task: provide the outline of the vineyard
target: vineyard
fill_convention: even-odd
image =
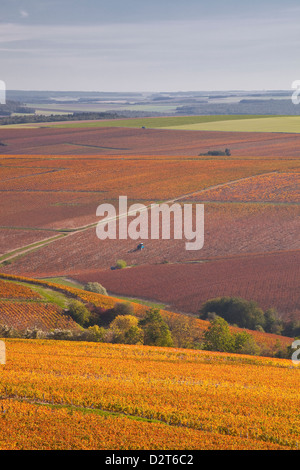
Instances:
[[[299,250],[265,254],[216,260],[204,263],[165,264],[141,266],[119,271],[88,272],[73,277],[82,281],[87,279],[100,282],[111,292],[141,298],[158,300],[179,311],[196,313],[204,302],[215,297],[226,296],[236,296],[255,301],[263,308],[276,308],[281,315],[287,319],[291,317],[298,319],[300,310],[299,295],[299,281],[300,273]]]
[[[300,135],[239,132],[213,132],[126,128],[60,128],[1,129],[0,188],[0,324],[6,337],[7,363],[1,366],[0,397],[0,449],[127,449],[287,450],[299,448],[299,369],[282,356],[294,340],[290,337],[229,326],[230,333],[248,333],[255,342],[261,356],[220,353],[186,347],[199,348],[210,323],[198,318],[199,308],[209,299],[222,296],[236,296],[256,301],[263,310],[275,308],[283,321],[299,320],[299,248],[299,168]],[[195,253],[185,249],[185,240],[143,240],[146,249],[136,253],[136,240],[99,240],[96,235],[96,208],[103,202],[117,205],[119,195],[128,195],[128,205],[138,202],[148,205],[152,202],[205,203],[205,241],[203,249]],[[106,343],[75,322],[67,308],[70,299],[80,300],[100,322],[121,303],[126,303],[139,326],[146,317],[150,305],[161,304],[160,313],[174,340],[173,348]],[[71,286],[73,279],[83,284],[93,281],[99,282],[108,290],[108,295],[101,295]],[[186,328],[194,337],[183,350],[175,331],[184,332]],[[209,150],[231,148],[231,157],[204,156]],[[46,279],[59,276],[70,284],[66,286]],[[127,263],[127,269],[114,269],[119,259]]]
[[[40,299],[41,297],[39,294],[28,287],[23,285],[5,281],[0,280],[0,298],[3,299],[18,299],[29,300]]]
[[[293,173],[276,173],[254,177],[245,181],[240,181],[234,184],[223,185],[222,187],[204,191],[199,195],[198,199],[207,201],[248,202],[287,202],[300,203],[300,175],[298,171]],[[197,200],[197,196],[195,197],[191,196],[190,199]]]
[[[69,316],[63,315],[61,309],[53,304],[46,304],[41,302],[29,303],[19,303],[7,301],[0,301],[0,324],[14,328],[17,330],[36,329],[43,331],[48,331],[52,329],[66,329],[77,330],[78,326]]]
[[[0,418],[3,422],[0,432],[0,445],[2,449],[189,449],[297,449],[299,445],[299,395],[298,391],[299,371],[297,367],[291,367],[291,361],[186,350],[136,346],[30,340],[11,340],[6,340],[7,350],[7,364],[1,367],[1,382],[0,387],[1,403]],[[26,433],[21,432],[25,425]]]
[[[105,123],[107,127],[92,127],[92,123],[81,123],[82,128],[76,127],[74,122],[71,127],[60,128],[56,125],[48,128],[20,128],[10,129],[3,126],[0,132],[0,139],[6,145],[1,148],[1,155],[23,154],[40,155],[116,156],[120,155],[135,156],[159,155],[168,156],[172,155],[183,156],[197,156],[201,153],[205,153],[213,148],[224,150],[226,147],[230,147],[232,155],[240,157],[262,157],[299,158],[300,146],[300,136],[296,134],[252,132],[224,132],[198,131],[188,132],[184,130],[152,129],[140,129],[144,124],[140,122],[138,128],[120,127],[115,127],[118,121],[100,121],[101,126]],[[129,120],[126,125],[131,125]]]
[[[20,160],[14,160],[15,175],[14,179],[5,179],[0,182],[0,191],[21,192],[31,191],[54,192],[60,191],[69,192],[95,192],[104,193],[106,200],[116,198],[121,194],[125,194],[132,200],[152,200],[169,199],[224,183],[259,174],[286,170],[290,168],[299,168],[299,163],[294,160],[281,160],[263,159],[258,161],[250,159],[227,159],[219,160],[215,159],[205,160],[196,159],[188,160],[182,160],[178,158],[161,160],[157,156],[150,159],[144,159],[124,160],[120,158],[116,161],[112,159],[95,159],[75,158],[71,160],[60,159],[60,167],[44,168],[38,171],[39,161],[31,162],[31,170],[27,176],[17,175],[20,169],[16,168]],[[9,164],[5,158],[6,165]]]
[[[37,328],[43,331],[48,331],[56,329],[78,330],[78,326],[70,317],[66,312],[63,313],[61,308],[54,304],[38,302],[24,304],[5,301],[0,303],[0,325],[7,325],[22,331],[27,327],[32,328]],[[14,292],[14,286],[16,286],[15,295],[16,299],[19,285],[14,282],[21,282],[37,287],[41,287],[62,293],[68,299],[76,299],[86,304],[92,305],[96,307],[100,307],[102,314],[109,310],[114,308],[116,304],[123,303],[122,299],[112,296],[98,294],[86,291],[82,289],[58,284],[44,280],[38,280],[20,276],[8,275],[1,273],[1,278],[6,279],[5,284],[11,284],[11,292]],[[241,329],[231,326],[230,328],[232,332],[237,332],[246,331],[252,336],[259,347],[269,355],[275,354],[279,346],[283,348],[290,346],[291,342],[291,338],[274,334],[257,331]],[[194,336],[200,338],[210,325],[208,321],[202,320],[195,317],[185,317],[192,327]],[[182,318],[182,314],[162,309],[160,311],[163,318],[171,330],[176,327]],[[134,302],[129,302],[132,308],[132,314],[139,319],[143,319],[150,308],[145,304]]]

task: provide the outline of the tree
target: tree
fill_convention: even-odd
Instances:
[[[97,326],[99,325],[93,325],[95,326],[90,326],[87,331],[88,331],[88,336],[89,340],[96,342],[104,342],[106,337],[106,330],[102,327]]]
[[[276,310],[271,308],[265,311],[265,331],[275,334],[281,335],[283,328],[283,323],[279,318],[279,316]]]
[[[129,302],[118,302],[114,305],[113,309],[116,316],[119,315],[132,315],[134,314],[134,310],[133,305]]]
[[[179,315],[171,321],[172,322],[168,321],[172,336],[173,340],[175,346],[181,348],[193,348],[199,346],[200,338],[197,326],[197,322],[196,318],[190,317],[183,315]]]
[[[254,330],[256,329],[258,325],[264,328],[266,323],[264,313],[254,301],[248,301],[244,299],[236,297],[220,297],[222,298],[217,298],[207,301],[202,307],[200,311],[200,318],[207,319],[209,313],[213,312],[218,316],[223,318],[232,325],[236,325],[241,328],[246,328]]]
[[[89,282],[84,286],[84,290],[91,292],[98,293],[98,294],[107,295],[107,291],[106,290],[100,283],[96,282]]]
[[[146,315],[144,319],[140,321],[140,325],[144,332],[144,344],[149,345],[160,346],[165,347],[169,347],[173,346],[173,342],[172,338],[171,333],[168,326],[161,316],[159,309],[152,308],[146,312]]]
[[[76,323],[77,323],[83,327],[87,326],[89,323],[91,315],[90,311],[86,308],[84,304],[79,301],[75,300],[71,300],[68,304],[68,311],[70,315]]]
[[[207,350],[225,352],[233,352],[235,349],[235,343],[233,335],[230,330],[228,324],[222,317],[217,317],[210,322],[210,326],[208,328],[204,333],[204,338],[203,349]]]
[[[143,344],[143,331],[138,325],[139,320],[135,317],[131,315],[120,315],[115,318],[111,324],[110,328],[113,334],[113,342],[125,344]]]
[[[242,332],[234,334],[234,346],[235,352],[240,354],[259,355],[260,353],[260,349],[258,345],[256,343],[252,335],[246,332],[247,331],[242,331]]]

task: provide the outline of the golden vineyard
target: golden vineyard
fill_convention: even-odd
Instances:
[[[300,395],[298,390],[300,369],[289,360],[190,350],[114,344],[40,340],[6,339],[7,359],[6,365],[0,365],[1,382],[0,387],[0,449],[100,449],[104,450],[125,449],[253,449],[298,449],[300,421],[299,414]]]

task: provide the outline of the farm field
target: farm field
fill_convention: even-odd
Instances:
[[[190,196],[187,200],[198,200],[232,202],[272,202],[285,203],[289,202],[296,203],[300,203],[300,173],[295,171],[288,173],[276,173],[258,176],[245,180],[237,182],[233,184],[223,185],[217,188],[205,191],[194,197]]]
[[[205,115],[203,116],[177,116],[134,118],[108,120],[88,121],[76,121],[70,123],[66,122],[51,124],[57,127],[61,128],[84,127],[107,127],[108,125],[114,127],[125,127],[132,128],[130,127],[138,128],[143,126],[145,127],[154,129],[165,128],[176,126],[184,126],[215,122],[232,121],[238,121],[246,119],[253,119],[257,120],[266,117],[258,115],[257,116],[241,115]]]
[[[222,353],[151,347],[35,340],[6,339],[7,363],[1,367],[1,379],[0,390],[2,409],[0,418],[6,422],[0,432],[0,445],[2,449],[178,449],[252,449],[289,450],[298,448],[299,409],[299,395],[298,391],[299,369],[291,366],[289,360],[244,356]]]
[[[255,176],[251,178],[210,189],[188,197],[184,200],[202,201],[237,202],[263,202],[288,203],[286,202],[296,203],[300,203],[300,173],[296,171],[288,173],[279,173],[275,172],[271,174]]]
[[[17,330],[33,329],[37,328],[42,331],[49,331],[50,329],[75,330],[79,328],[78,326],[69,316],[63,315],[61,309],[54,305],[40,302],[34,302],[26,303],[11,301],[0,301],[0,324],[9,326]]]
[[[168,129],[172,128],[177,130],[204,131],[251,132],[269,132],[296,133],[300,133],[300,120],[299,116],[287,116],[265,117],[257,119],[257,118],[252,119],[228,120],[194,123],[181,125],[167,126]]]
[[[292,159],[281,160],[277,159],[262,159],[258,161],[249,159],[203,159],[181,160],[175,157],[164,160],[157,158],[133,160],[113,159],[87,159],[78,157],[71,159],[59,158],[54,167],[37,174],[35,168],[40,164],[40,160],[30,163],[32,173],[25,176],[18,176],[18,168],[15,169],[15,179],[0,181],[0,192],[39,192],[61,192],[98,193],[98,197],[109,199],[116,199],[122,194],[126,194],[128,198],[142,200],[158,200],[182,197],[186,194],[229,182],[256,175],[281,171],[296,170],[300,168],[300,163]],[[4,163],[12,168],[21,163],[19,159],[14,159],[10,164],[4,156]]]
[[[212,269],[218,269],[215,259],[228,258],[228,263],[233,265],[230,259],[244,255],[247,259],[269,253],[281,253],[299,250],[299,161],[293,158],[249,158],[213,157],[204,159],[154,156],[129,158],[92,156],[15,156],[3,155],[0,160],[5,171],[0,187],[1,196],[0,207],[1,243],[2,263],[1,270],[8,273],[28,275],[33,277],[68,276],[88,280],[108,279],[107,289],[117,294],[125,295],[132,292],[129,283],[135,268],[116,274],[109,271],[119,258],[125,260],[128,266],[143,266],[147,269],[157,269],[148,266],[194,262],[211,261]],[[129,202],[143,202],[146,206],[152,202],[175,201],[179,203],[200,202],[205,204],[205,241],[203,249],[198,252],[185,251],[184,240],[143,240],[147,249],[140,253],[132,252],[137,243],[128,240],[99,240],[96,235],[96,208],[103,202],[117,204],[119,194],[127,194]],[[297,313],[299,308],[293,292],[294,287],[282,282],[279,291],[274,278],[270,283],[269,290],[273,297],[274,306],[279,308],[284,315]],[[182,311],[195,311],[195,305],[218,291],[205,289],[193,294],[195,301],[179,301],[168,298],[167,303]],[[252,274],[239,289],[226,285],[224,292],[237,292],[248,297],[255,294],[256,287],[260,282],[260,273],[252,270]],[[144,292],[139,291],[138,297],[152,299],[155,289],[144,282]],[[183,283],[191,266],[177,264]],[[112,283],[112,277],[122,276],[123,285]],[[293,299],[288,307],[283,305],[289,295]],[[210,279],[216,278],[221,282],[220,274],[216,272]],[[165,301],[159,297],[161,291],[157,289],[155,299]],[[14,179],[6,177],[15,168]],[[236,264],[236,274],[242,269],[241,264]],[[262,301],[262,294],[258,294],[258,300]]]
[[[169,156],[194,157],[215,149],[224,151],[225,148],[230,148],[232,157],[250,157],[259,158],[264,157],[299,158],[300,152],[300,137],[297,133],[228,132],[200,131],[188,132],[184,130],[162,129],[119,127],[79,127],[57,128],[57,126],[33,128],[7,128],[3,125],[0,129],[0,140],[4,145],[0,146],[0,155],[64,155],[97,156],[101,155],[108,156]],[[112,125],[115,121],[106,121],[108,126]]]
[[[98,240],[95,227],[67,234],[53,243],[42,246],[37,250],[13,260],[12,265],[1,267],[2,271],[33,276],[43,277],[67,274],[69,276],[99,272],[114,265],[118,259],[124,259],[128,266],[197,261],[243,255],[300,249],[299,232],[299,209],[297,205],[251,204],[241,204],[237,203],[229,204],[211,203],[205,205],[205,241],[203,249],[199,251],[185,251],[185,240],[143,240],[146,249],[141,252],[130,252],[136,246],[137,242],[130,240]],[[279,218],[283,223],[278,226]]]
[[[40,230],[22,229],[14,229],[1,226],[0,231],[0,260],[5,253],[10,253],[15,250],[23,246],[32,245],[43,242],[46,239],[53,237],[53,232],[45,230]],[[20,219],[16,218],[14,222],[20,222]],[[8,218],[4,220],[7,222]],[[28,220],[27,216],[26,218],[27,222]]]
[[[48,339],[56,335],[56,339],[69,339],[72,334],[78,335],[82,334],[86,335],[81,340],[86,340],[89,332],[87,329],[83,330],[74,320],[68,311],[68,304],[71,299],[79,301],[90,307],[98,309],[100,324],[105,315],[118,305],[125,302],[121,298],[85,291],[83,284],[62,278],[48,279],[36,279],[20,276],[8,275],[1,273],[0,308],[0,325],[4,326],[4,330],[12,328],[16,330],[18,335],[24,333],[27,329],[36,331],[34,338],[41,336]],[[184,325],[191,329],[194,341],[200,341],[204,333],[210,325],[209,321],[166,310],[162,307],[155,306],[170,329],[174,342],[174,347],[183,347],[184,340],[180,334],[178,337],[178,325]],[[284,349],[291,345],[291,337],[230,326],[230,332],[235,333],[246,332],[252,336],[258,347],[261,354],[272,357],[282,348]],[[143,303],[143,301],[126,299],[132,310],[132,314],[139,320],[144,319],[148,311],[154,304],[150,302]]]
[[[150,128],[161,128],[171,127],[177,125],[186,125],[220,121],[264,118],[267,116],[256,115],[258,116],[244,115],[214,115],[208,116],[173,116],[155,117],[107,119],[101,120],[79,120],[56,122],[38,123],[18,124],[5,126],[5,128],[13,128],[32,127],[37,128],[47,126],[52,126],[58,128],[105,127],[114,127],[139,128],[143,126]]]
[[[70,315],[63,311],[63,308],[66,304],[65,298],[61,295],[57,294],[48,287],[39,285],[31,285],[30,283],[13,281],[5,279],[0,279],[0,326],[7,328],[12,328],[18,331],[24,331],[27,329],[38,329],[43,332],[58,329],[79,330],[79,325],[72,319]]]
[[[256,301],[262,309],[276,308],[283,321],[300,320],[299,290],[300,266],[299,168],[300,137],[297,133],[199,130],[150,129],[150,119],[143,128],[105,127],[92,122],[41,128],[0,129],[0,183],[0,323],[21,330],[38,328],[42,332],[69,330],[76,335],[80,327],[64,309],[68,298],[75,298],[104,312],[127,298],[137,319],[143,319],[150,304],[162,304],[160,312],[172,333],[184,318],[192,324],[195,337],[200,338],[210,323],[197,318],[200,307],[212,297],[235,296]],[[0,431],[0,449],[206,449],[210,450],[229,449],[299,449],[299,396],[297,389],[299,368],[293,367],[290,360],[185,349],[156,347],[75,341],[6,338],[7,364],[1,367],[0,396],[1,401],[0,418],[5,420],[5,433]],[[103,202],[117,205],[119,195],[128,195],[128,205],[138,201],[148,206],[151,202],[203,203],[205,207],[205,240],[203,249],[197,252],[185,251],[185,240],[142,240],[146,248],[141,252],[133,252],[138,242],[130,240],[99,240],[96,235],[96,208]],[[262,354],[273,356],[291,344],[292,338],[259,331],[244,330],[253,337]],[[217,125],[240,126],[245,117],[235,116],[228,120],[212,116],[180,121],[184,125]],[[95,294],[71,286],[74,280],[79,286],[91,281],[99,282],[109,291],[107,296]],[[211,150],[223,150],[230,147],[231,156],[199,156]],[[112,270],[119,258],[126,261],[127,269]],[[266,120],[253,115],[253,127]],[[54,284],[59,275],[64,285]],[[237,327],[230,326],[232,332],[241,332]]]
[[[128,269],[116,271],[104,271],[90,270],[73,277],[82,282],[88,279],[102,283],[110,293],[160,301],[168,305],[170,309],[177,311],[197,313],[203,303],[212,298],[226,296],[236,296],[255,301],[264,309],[276,308],[283,318],[287,319],[291,318],[299,319],[300,311],[299,295],[300,259],[300,250],[270,253],[257,255],[253,254],[203,262],[193,263],[149,265],[139,266]]]

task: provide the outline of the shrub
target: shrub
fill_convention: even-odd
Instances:
[[[156,346],[169,347],[173,346],[173,342],[172,338],[171,333],[168,326],[161,316],[159,309],[154,308],[147,311],[144,319],[140,321],[140,325],[143,329],[144,333],[144,345],[152,345]]]
[[[207,350],[231,353],[257,355],[260,353],[260,349],[251,335],[247,332],[233,333],[230,330],[228,323],[222,317],[216,317],[215,319],[211,320],[209,328],[205,331],[203,336],[204,338],[203,349]]]
[[[87,331],[87,340],[97,342],[104,342],[106,338],[106,332],[105,328],[101,327],[97,326],[99,325],[93,325],[95,326],[90,326]]]
[[[198,345],[200,340],[201,340],[201,336],[197,327],[197,322],[196,318],[184,315],[180,315],[168,321],[168,325],[170,329],[175,347],[192,349],[195,348],[195,345]]]
[[[139,320],[135,317],[131,315],[118,315],[113,321],[110,326],[112,333],[112,341],[117,343],[128,344],[143,344],[143,331],[138,325]]]
[[[235,349],[235,344],[233,336],[229,328],[228,324],[222,317],[217,317],[213,320],[211,320],[210,325],[204,333],[204,338],[203,349],[212,351],[229,352],[233,352]]]
[[[104,295],[108,295],[106,290],[100,283],[96,282],[89,282],[84,286],[84,290],[91,292],[100,294]]]
[[[129,302],[118,302],[114,305],[113,309],[116,315],[132,315],[134,314],[134,310],[133,305]]]
[[[75,322],[79,324],[80,326],[84,327],[88,325],[90,320],[91,315],[90,311],[86,308],[84,304],[79,301],[75,300],[71,300],[68,304],[68,312]]]
[[[234,348],[236,353],[250,355],[259,355],[260,353],[260,349],[253,337],[249,333],[245,332],[240,332],[242,333],[237,333],[234,335],[234,339],[235,343]]]
[[[126,261],[122,260],[117,260],[116,265],[116,269],[123,269],[127,267],[127,265]]]
[[[217,316],[221,317],[232,325],[234,324],[241,328],[246,328],[254,330],[260,325],[264,329],[266,322],[264,313],[254,301],[248,301],[244,299],[236,297],[220,297],[222,298],[217,298],[207,301],[202,307],[200,311],[200,318],[207,319],[209,313],[214,312]]]

